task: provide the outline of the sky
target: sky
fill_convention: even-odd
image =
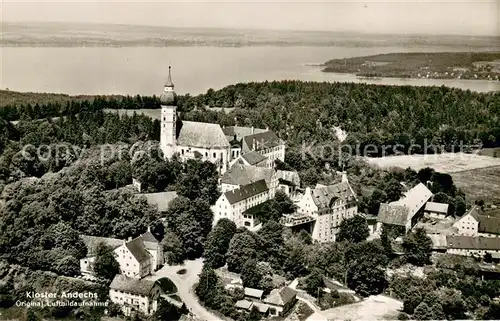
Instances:
[[[200,27],[301,30],[347,31],[375,33],[410,33],[483,35],[500,36],[500,0],[471,0],[467,1],[435,0],[420,1],[396,0],[377,1],[373,0],[355,1],[254,1],[147,1],[109,0],[103,1],[81,0],[77,1],[65,0],[30,0],[0,0],[0,21],[19,22],[78,22],[124,24],[182,27]]]

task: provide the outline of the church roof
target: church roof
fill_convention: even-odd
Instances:
[[[186,121],[182,121],[178,132],[177,145],[204,148],[226,148],[230,147],[229,143],[221,128],[218,124],[198,122]]]

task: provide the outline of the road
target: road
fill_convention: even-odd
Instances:
[[[185,304],[188,310],[199,319],[206,321],[219,321],[221,319],[209,311],[200,304],[193,290],[193,286],[198,282],[199,276],[202,270],[203,264],[202,258],[192,261],[185,261],[185,265],[169,266],[165,266],[153,274],[145,279],[154,280],[152,281],[165,277],[169,278],[176,286],[178,290],[177,294]],[[181,269],[186,269],[186,273],[182,275],[176,273]]]

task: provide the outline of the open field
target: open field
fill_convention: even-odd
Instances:
[[[364,158],[369,163],[385,169],[395,167],[399,167],[405,169],[409,167],[417,171],[426,167],[430,167],[439,172],[446,173],[453,173],[466,171],[495,166],[500,166],[500,158],[495,158],[475,154],[457,153],[445,153],[441,154],[413,155],[390,156],[378,158]]]
[[[396,320],[399,312],[403,307],[403,303],[399,301],[383,295],[377,295],[375,296],[371,296],[360,302],[335,308],[330,309],[315,313],[306,320],[311,321],[343,320],[385,320],[392,319]]]
[[[483,168],[452,173],[451,175],[457,187],[461,188],[470,199],[477,200],[483,199],[485,201],[500,205],[500,166]]]

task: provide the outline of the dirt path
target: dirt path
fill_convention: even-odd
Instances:
[[[165,277],[169,278],[176,286],[178,290],[177,293],[191,313],[202,320],[207,321],[219,321],[221,319],[203,307],[199,302],[193,290],[193,286],[199,281],[199,275],[202,271],[203,263],[202,259],[198,259],[193,261],[186,261],[184,265],[170,266],[165,266],[161,269],[155,272],[153,276],[147,278],[151,280],[156,280]],[[186,269],[186,273],[181,275],[176,272],[182,269]]]

